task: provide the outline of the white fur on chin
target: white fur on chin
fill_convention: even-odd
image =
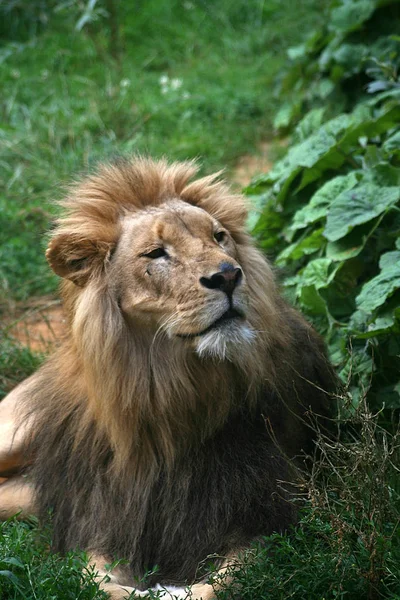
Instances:
[[[201,358],[211,358],[221,360],[227,360],[232,362],[236,362],[243,356],[243,352],[250,349],[252,343],[256,336],[256,332],[246,323],[233,321],[228,323],[225,323],[196,339],[196,351]]]

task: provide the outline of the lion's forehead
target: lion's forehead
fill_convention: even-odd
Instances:
[[[176,246],[187,244],[210,243],[212,239],[214,230],[221,225],[208,213],[204,210],[179,200],[172,200],[166,202],[158,207],[139,211],[124,216],[122,223],[122,238],[125,244],[132,248],[141,248],[150,243],[161,243]]]

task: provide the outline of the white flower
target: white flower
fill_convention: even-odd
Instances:
[[[177,90],[181,87],[183,82],[182,81],[181,79],[176,78],[171,80],[171,89],[173,90]]]
[[[169,79],[168,75],[163,75],[159,77],[159,82],[161,86],[167,86],[169,81]]]
[[[129,86],[131,82],[129,79],[122,79],[120,82],[120,86],[121,88],[125,88]]]

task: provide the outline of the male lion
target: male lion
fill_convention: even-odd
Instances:
[[[198,566],[209,555],[232,556],[258,536],[284,530],[296,517],[294,508],[278,487],[277,479],[291,480],[290,458],[309,448],[313,433],[307,421],[308,413],[325,414],[328,395],[336,385],[320,339],[306,321],[280,298],[270,266],[245,230],[246,208],[243,197],[234,194],[214,175],[191,181],[197,169],[192,163],[168,163],[138,157],[100,166],[94,174],[73,186],[62,204],[65,210],[53,233],[46,256],[54,272],[63,278],[62,293],[68,320],[68,333],[60,349],[31,377],[1,402],[0,419],[6,429],[0,450],[0,474],[9,475],[31,459],[30,478],[12,477],[0,487],[0,503],[4,516],[19,509],[34,511],[44,520],[52,508],[53,548],[61,552],[78,547],[88,550],[101,575],[106,562],[123,557],[129,564],[118,567],[102,585],[114,600],[124,598],[138,588],[145,573],[157,567],[146,585],[191,585],[192,598],[212,598],[213,588],[199,578]]]

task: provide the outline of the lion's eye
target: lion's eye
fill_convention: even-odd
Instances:
[[[214,239],[219,243],[221,243],[225,241],[226,239],[226,234],[224,231],[214,232]]]
[[[150,252],[146,253],[144,253],[141,255],[151,259],[155,259],[168,256],[168,255],[165,249],[161,247],[157,248],[156,248]]]

